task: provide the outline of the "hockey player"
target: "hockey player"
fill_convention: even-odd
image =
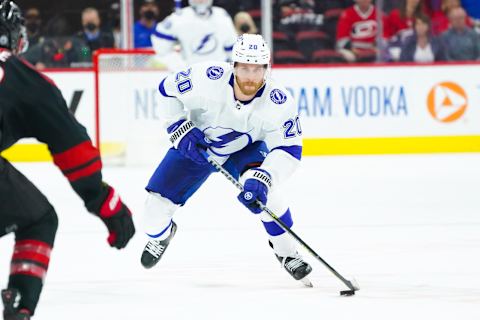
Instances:
[[[0,6],[0,151],[5,150],[21,138],[34,137],[48,146],[54,161],[83,201],[88,211],[99,217],[109,231],[108,241],[110,246],[120,249],[126,246],[135,231],[130,211],[111,186],[102,181],[102,165],[99,152],[93,145],[84,127],[79,124],[69,111],[59,90],[54,83],[15,56],[26,46],[26,36],[21,13],[17,5],[9,0],[1,0]],[[11,264],[8,286],[1,294],[4,305],[3,317],[8,320],[21,319],[29,319],[34,314],[46,275],[57,229],[57,216],[53,207],[40,191],[5,159],[0,156],[0,237],[13,231],[15,235],[15,244]]]
[[[256,205],[256,199],[269,206],[288,227],[294,223],[289,208],[275,189],[291,176],[301,160],[302,142],[301,137],[302,131],[293,98],[284,87],[269,77],[270,51],[261,35],[245,34],[238,39],[233,48],[232,64],[222,62],[194,64],[189,68],[168,76],[160,82],[159,87],[163,116],[167,121],[167,131],[173,144],[151,178],[146,188],[148,192],[145,211],[146,231],[150,238],[140,259],[144,267],[151,268],[159,261],[176,232],[177,227],[172,218],[178,207],[183,206],[214,170],[201,153],[202,148],[212,155],[237,179],[240,175],[245,189],[239,195],[237,199],[252,212],[259,215],[268,234],[269,242],[282,266],[297,280],[303,279],[313,270],[298,254],[293,239]]]
[[[211,60],[220,61],[227,61],[231,55],[231,51],[237,37],[236,31],[231,18],[223,8],[212,6],[213,0],[189,0],[189,7],[182,8],[168,17],[157,25],[155,32],[151,36],[153,46],[158,57],[166,62],[170,62],[175,57],[173,53],[175,44],[180,44],[182,56],[186,63],[181,64],[177,63],[177,65],[188,65],[194,63]]]

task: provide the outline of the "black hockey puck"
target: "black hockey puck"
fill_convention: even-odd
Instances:
[[[345,291],[340,291],[340,295],[343,296],[350,296],[355,295],[355,290],[343,290]]]

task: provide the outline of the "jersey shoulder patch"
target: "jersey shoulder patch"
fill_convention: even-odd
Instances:
[[[220,66],[211,66],[206,70],[206,74],[208,78],[212,80],[216,80],[220,79],[223,75],[224,73],[224,69]]]
[[[279,105],[282,104],[284,104],[287,100],[287,94],[283,91],[277,88],[273,89],[272,89],[269,95],[272,102]]]

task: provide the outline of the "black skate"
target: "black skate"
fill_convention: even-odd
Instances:
[[[294,279],[302,282],[305,286],[310,287],[314,287],[310,281],[306,276],[311,273],[312,269],[310,265],[297,253],[293,256],[282,257],[278,256],[275,252],[275,255],[281,264],[284,268]],[[270,246],[273,248],[273,244],[269,241]]]
[[[141,258],[141,262],[144,267],[148,269],[156,265],[161,258],[169,244],[171,240],[174,236],[177,228],[176,224],[172,221],[171,233],[166,239],[162,240],[153,239],[149,240],[142,254]]]
[[[4,305],[4,309],[3,314],[4,320],[30,320],[30,313],[27,309],[22,309],[18,310],[17,304],[20,299],[20,295],[17,289],[6,289],[1,291],[2,300]]]

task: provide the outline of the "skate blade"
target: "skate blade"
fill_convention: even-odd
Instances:
[[[311,281],[306,277],[303,278],[298,281],[302,282],[303,285],[307,287],[311,287],[309,288],[313,287],[313,285]]]

